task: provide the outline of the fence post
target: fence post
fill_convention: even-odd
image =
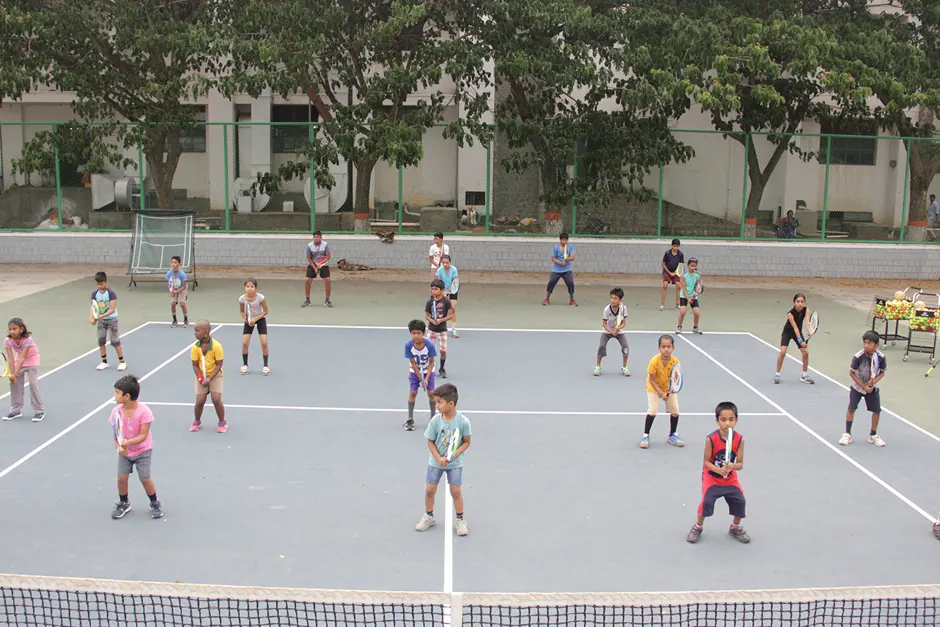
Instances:
[[[316,231],[316,201],[315,192],[316,188],[315,179],[315,160],[311,157],[308,168],[309,174],[310,216],[310,228],[311,232]],[[316,126],[312,123],[308,123],[308,142],[313,146],[316,136]]]
[[[398,214],[398,233],[403,233],[403,169],[399,164],[398,171],[398,200],[397,204]]]
[[[574,146],[572,181],[571,190],[577,190],[578,167],[579,163],[578,154],[578,143],[575,141]],[[572,198],[572,214],[571,235],[577,235],[577,208],[576,191],[574,191]]]
[[[828,210],[828,205],[831,159],[831,145],[832,137],[830,134],[827,138],[824,191],[823,212],[821,230],[821,240],[825,241],[826,237]]]
[[[744,153],[743,185],[742,198],[741,221],[739,239],[744,240],[746,236],[746,224],[748,196],[749,170],[749,153],[750,147],[751,135],[748,131],[745,136]],[[756,239],[756,231],[755,238]]]
[[[64,228],[63,219],[62,196],[60,157],[57,138],[58,124],[53,124],[53,140],[55,164],[56,192],[57,202],[58,224],[59,231]]]
[[[138,142],[138,168],[140,188],[140,210],[143,211],[146,209],[146,192],[145,175],[143,155],[142,144],[142,136]],[[132,203],[132,197],[131,199],[131,205]]]
[[[656,234],[658,238],[662,236],[663,217],[663,193],[664,173],[665,165],[660,163],[659,170],[658,193],[657,226],[657,230]]]
[[[909,184],[911,153],[914,147],[913,142],[913,138],[908,138],[907,143],[905,173],[904,178],[901,223],[899,238],[899,242],[905,242],[905,237],[906,225],[908,214],[909,192]]]
[[[486,155],[486,172],[485,223],[485,234],[490,235],[490,218],[491,210],[492,184],[491,175],[492,167],[491,163],[492,151],[492,138],[487,136]]]
[[[224,163],[223,167],[224,185],[224,197],[225,207],[224,209],[225,231],[229,232],[231,228],[231,214],[229,175],[229,150],[228,141],[229,127],[228,123],[224,123],[222,127],[223,133],[223,157]]]

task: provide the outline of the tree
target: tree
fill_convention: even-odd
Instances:
[[[445,93],[439,84],[444,76],[458,77],[483,65],[481,54],[449,30],[448,14],[456,3],[449,0],[290,0],[275,2],[264,0],[228,0],[219,13],[228,30],[222,35],[220,52],[231,59],[219,71],[224,74],[222,87],[224,94],[245,93],[256,96],[268,89],[285,97],[298,93],[305,94],[317,113],[320,124],[315,139],[302,150],[303,159],[288,163],[277,172],[262,178],[262,185],[270,189],[282,179],[303,175],[314,161],[314,179],[319,187],[331,187],[336,183],[327,166],[342,157],[355,166],[354,209],[357,231],[365,228],[370,206],[372,170],[380,160],[399,168],[416,165],[423,157],[423,133],[441,120],[445,107],[458,102],[460,95]],[[478,96],[464,102],[473,119],[482,110],[484,100]],[[460,124],[453,124],[447,133],[460,141],[471,140]]]
[[[850,3],[832,17],[832,26],[837,32],[842,43],[834,68],[837,73],[833,91],[842,106],[847,108],[858,99],[852,96],[860,91],[873,96],[878,104],[857,106],[864,109],[863,113],[875,117],[884,129],[910,141],[903,142],[908,154],[909,173],[908,204],[908,230],[905,237],[917,241],[925,238],[927,195],[929,186],[940,171],[940,139],[936,135],[935,117],[940,103],[940,4],[926,0],[897,0],[899,11],[871,12],[862,2]]]
[[[210,62],[211,22],[209,0],[67,0],[60,2],[11,2],[3,15],[5,24],[16,6],[19,34],[29,40],[30,67],[35,69],[38,81],[63,92],[74,92],[73,111],[82,120],[110,122],[109,132],[124,149],[136,151],[139,146],[146,157],[160,208],[172,207],[172,183],[181,155],[180,135],[197,121],[196,108],[190,104],[206,93],[212,80],[201,72]],[[6,62],[0,62],[0,77],[10,73]],[[13,80],[12,87],[25,90],[25,83]]]

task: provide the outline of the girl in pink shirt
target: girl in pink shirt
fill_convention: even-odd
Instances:
[[[9,377],[11,384],[11,410],[2,420],[11,420],[21,417],[24,404],[24,396],[25,382],[29,381],[31,402],[34,413],[32,421],[39,422],[43,420],[44,414],[43,404],[39,388],[39,376],[40,356],[38,348],[26,326],[23,320],[19,318],[12,318],[8,324],[8,335],[4,340],[4,346],[10,373]]]

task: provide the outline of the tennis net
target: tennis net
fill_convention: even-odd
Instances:
[[[357,626],[380,627],[623,627],[669,626],[674,627],[923,627],[940,625],[940,586],[923,586],[685,593],[516,594],[384,592],[259,588],[0,575],[0,625],[39,627],[336,627]]]

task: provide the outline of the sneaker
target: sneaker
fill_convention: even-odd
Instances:
[[[697,327],[693,327],[693,334],[700,335],[702,335],[703,334],[701,330]]]
[[[162,518],[164,515],[161,505],[159,501],[154,501],[150,503],[150,512],[151,518],[156,519]]]
[[[35,412],[32,418],[32,422],[41,422],[44,418],[44,412]]]
[[[422,515],[422,516],[419,522],[415,527],[416,531],[422,532],[427,530],[436,524],[434,517],[426,513]]]
[[[676,310],[679,310],[680,309],[680,305],[678,304],[676,304],[675,307]]]
[[[328,308],[332,308],[333,306],[332,301],[331,303],[330,299],[325,299],[324,303]]]
[[[193,422],[189,430],[192,432],[196,432],[200,430],[201,426],[201,421],[198,421],[198,420]]]
[[[413,419],[409,418],[402,426],[402,428],[408,431],[413,431],[415,427],[415,423]]]
[[[545,298],[542,302],[542,306],[546,306],[550,304],[550,302],[549,298]]]
[[[448,375],[447,376],[446,370],[442,368],[442,369],[439,370],[439,375],[441,379],[446,379]]]
[[[262,369],[262,374],[265,376],[269,375],[270,373],[271,372],[269,367],[268,366],[264,366]]]
[[[682,332],[682,327],[680,326],[679,325],[676,329],[676,334],[681,334]]]
[[[601,374],[601,368],[598,364],[594,369],[594,376],[600,376]]]
[[[650,438],[648,434],[644,434],[646,435],[643,435],[640,441],[639,446],[641,449],[645,449],[649,448]]]
[[[883,447],[886,445],[880,436],[876,434],[877,435],[870,435],[868,438],[868,442],[872,444],[877,447]]]
[[[687,542],[692,543],[696,543],[700,538],[703,531],[703,528],[697,525],[693,525],[686,538]]]
[[[119,501],[115,505],[111,515],[112,519],[118,519],[122,518],[132,509],[129,501],[125,502]]]
[[[804,383],[813,385],[815,382],[809,375],[804,373],[801,377],[801,381]]]
[[[11,411],[11,412],[4,416],[3,415],[3,420],[8,421],[14,420],[14,419],[22,417],[22,413],[21,412],[17,412]]]
[[[852,438],[851,434],[847,433],[843,433],[840,439],[839,438],[838,444],[842,446],[846,446],[852,443]]]
[[[933,528],[933,534],[936,539],[940,540],[940,519],[938,519],[938,522],[934,523]]]
[[[457,518],[455,523],[455,527],[457,535],[462,537],[467,536],[469,532],[468,527],[466,521],[462,518]]]
[[[781,381],[781,377],[779,374],[775,374],[773,381],[775,384],[779,384]]]
[[[117,367],[117,371],[122,371],[126,370],[127,366],[128,365],[124,362],[119,362],[119,364]]]
[[[458,332],[457,329],[453,329],[452,332],[452,337],[454,338],[458,338],[460,337]]]
[[[223,420],[218,423],[217,429],[217,433],[225,433],[227,430],[227,422]]]
[[[109,368],[109,364],[106,362],[101,362],[96,368],[96,370],[101,371],[105,370]]]
[[[684,441],[680,438],[679,438],[677,434],[669,435],[666,441],[667,443],[677,447],[684,447]]]
[[[664,305],[660,305],[659,311],[660,309],[660,311],[664,311]]]
[[[184,328],[189,328],[190,324],[188,318],[184,318],[184,325],[183,323]]]
[[[575,299],[571,299],[569,302],[569,306],[575,307],[579,306],[578,305]]]
[[[736,527],[733,526],[729,528],[729,535],[730,535],[741,543],[746,544],[750,542],[750,538],[744,528],[740,526]]]
[[[240,373],[243,375],[247,374],[249,371],[249,369],[247,365],[244,365],[240,367]]]
[[[175,328],[179,325],[178,324],[177,320],[173,320],[170,325],[170,328]]]
[[[628,367],[626,367],[626,366],[622,368],[622,375],[626,377],[630,377],[632,375],[631,374]]]
[[[301,307],[311,307],[311,301],[308,299],[307,299],[302,303]]]

